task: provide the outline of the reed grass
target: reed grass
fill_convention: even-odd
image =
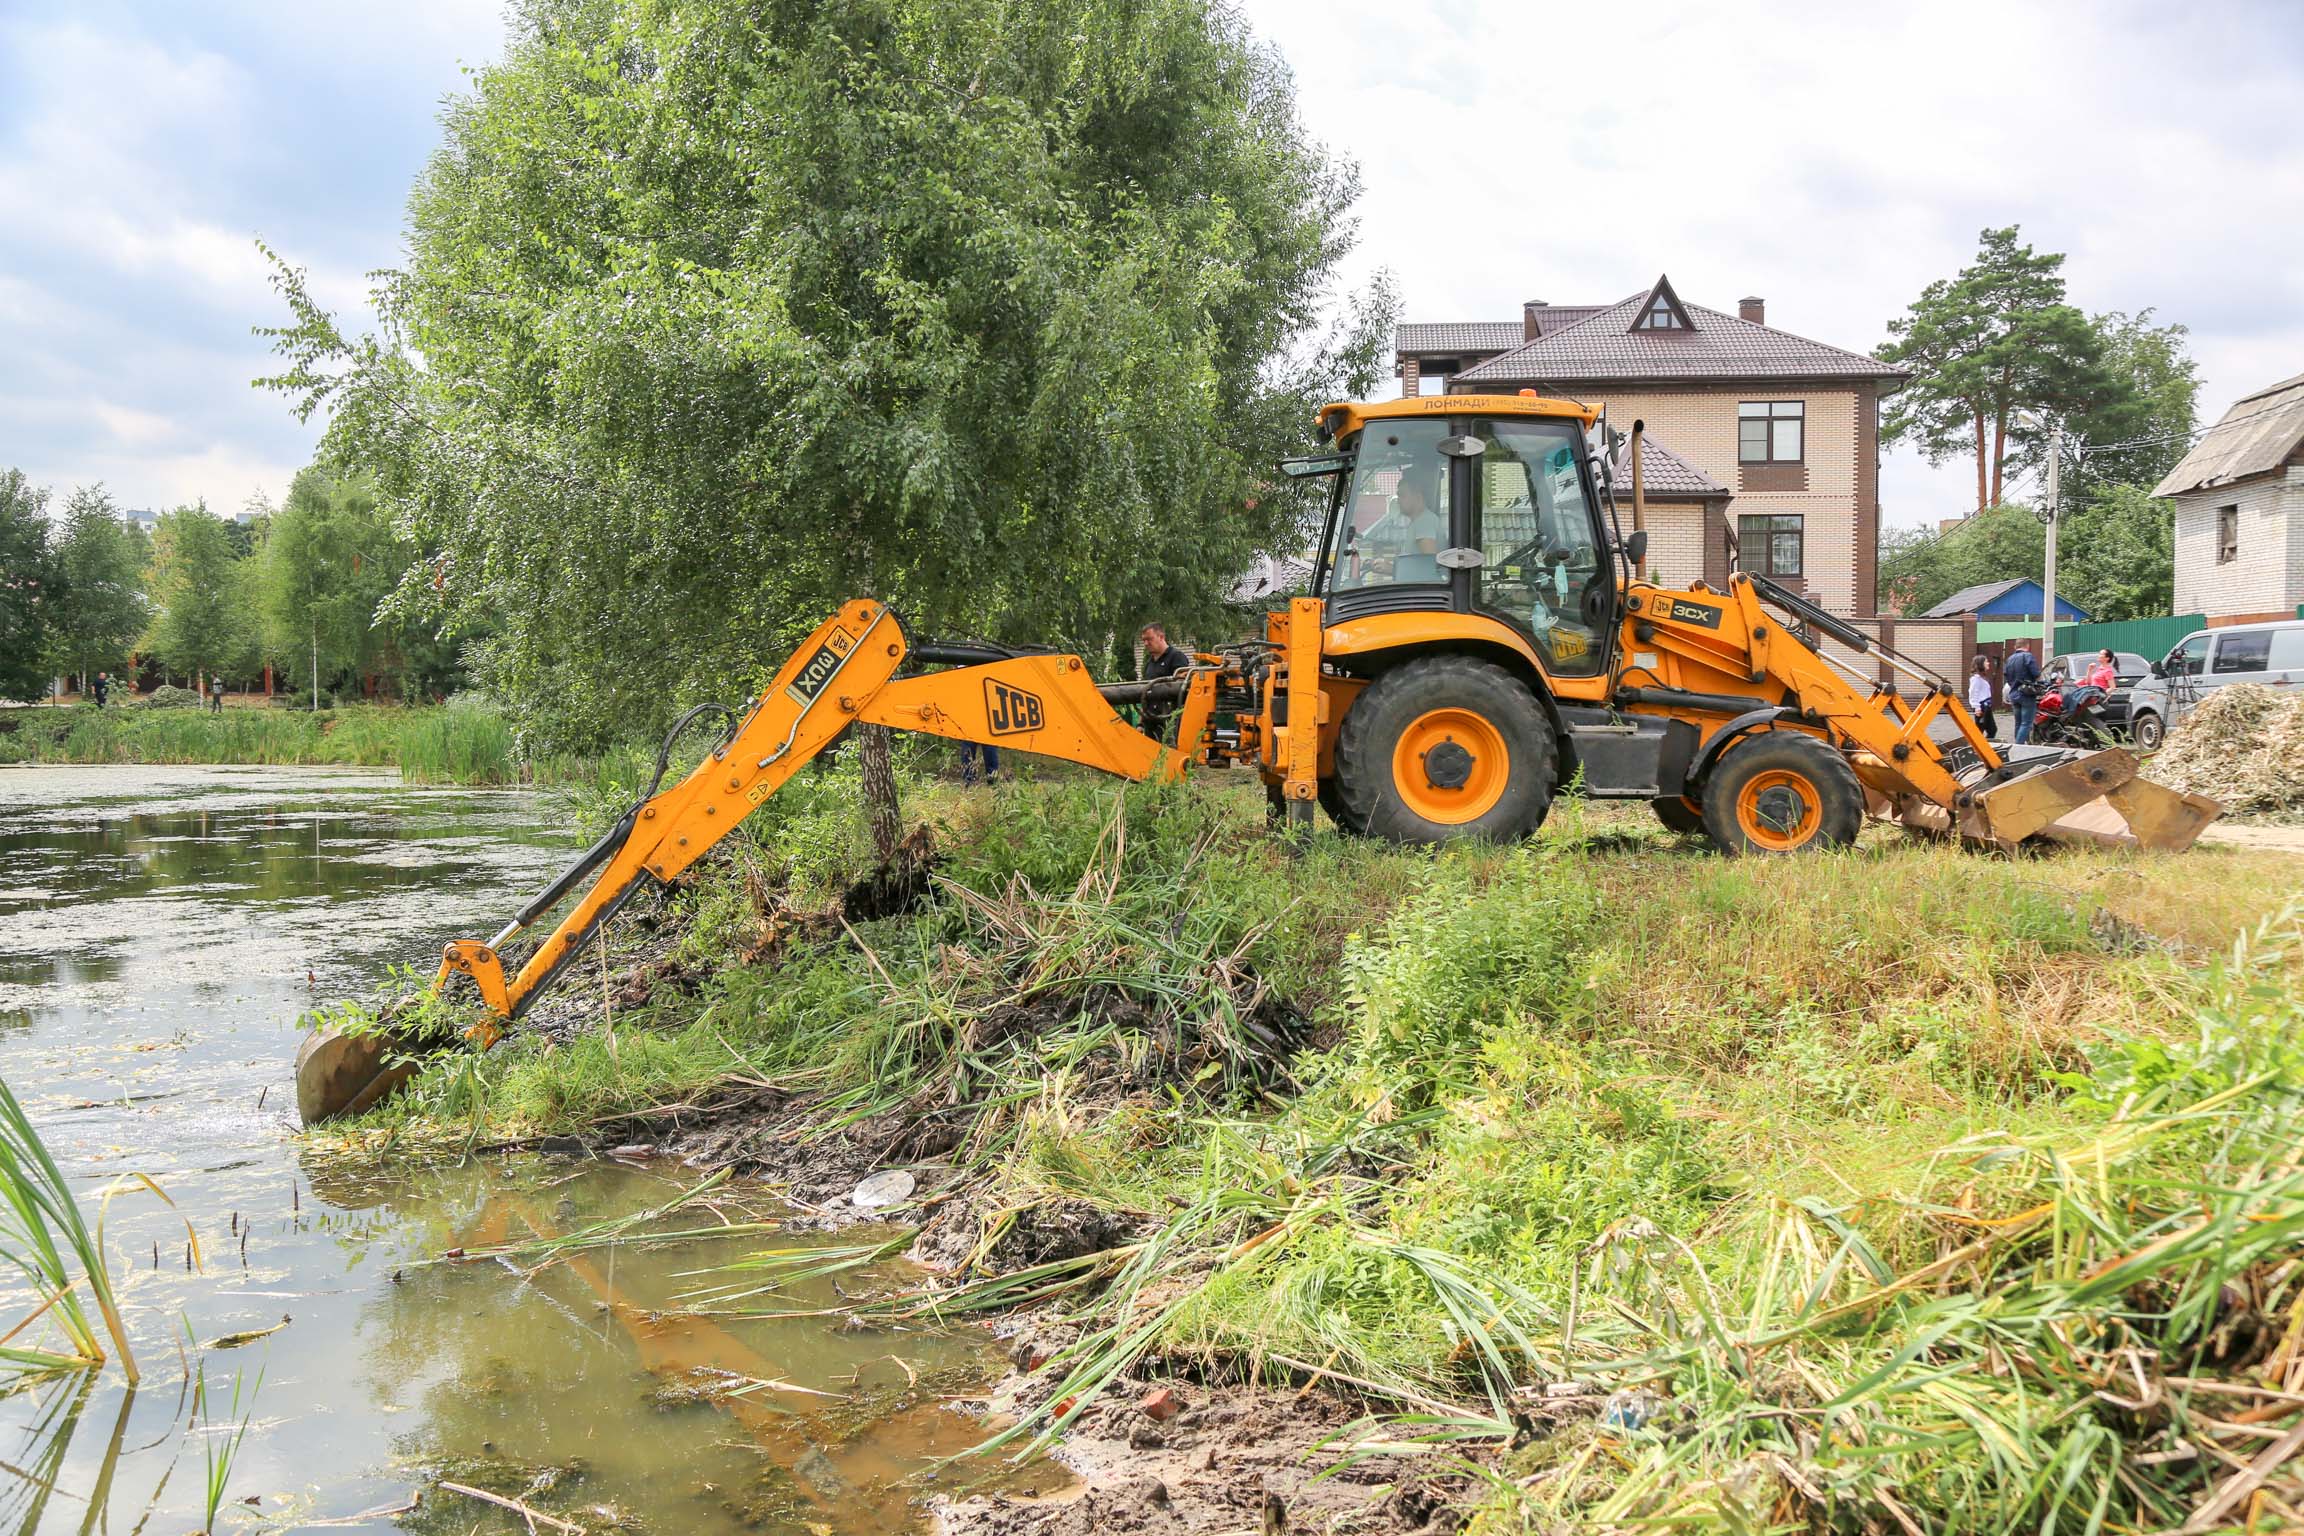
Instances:
[[[478,785],[583,782],[594,776],[592,760],[562,756],[532,762],[521,753],[510,724],[491,706],[459,700],[444,706],[355,705],[319,712],[234,706],[218,711],[121,707],[13,710],[0,715],[0,763],[85,763],[227,764],[396,768],[411,782]]]
[[[220,1431],[216,1421],[203,1359],[194,1366],[191,1431],[202,1436],[204,1467],[204,1515],[201,1536],[212,1534],[235,1466],[252,1424],[255,1399],[262,1389],[263,1373],[260,1368],[252,1384],[244,1371],[234,1373],[231,1395]]]
[[[131,1385],[140,1375],[123,1324],[100,1234],[91,1232],[62,1173],[11,1088],[0,1079],[0,1257],[15,1268],[39,1298],[31,1311],[0,1336],[0,1365],[25,1377],[102,1366],[107,1354],[80,1296],[84,1289]],[[14,1342],[44,1320],[61,1339],[61,1348],[37,1348]]]

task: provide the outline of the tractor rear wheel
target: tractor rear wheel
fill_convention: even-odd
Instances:
[[[1531,689],[1499,666],[1459,655],[1434,655],[1407,662],[1381,675],[1353,704],[1340,727],[1335,756],[1340,826],[1406,843],[1436,843],[1464,837],[1511,841],[1534,831],[1548,810],[1557,768],[1553,728]]]
[[[1684,835],[1703,834],[1706,830],[1701,806],[1688,798],[1676,795],[1653,799],[1650,803],[1659,821],[1667,830]]]
[[[1331,774],[1318,780],[1317,789],[1318,803],[1340,830],[1352,835],[1365,835],[1367,828],[1353,820],[1343,798],[1339,781],[1335,774]]]
[[[1776,730],[1749,737],[1731,747],[1710,775],[1702,798],[1705,831],[1728,854],[1784,854],[1844,847],[1854,842],[1862,824],[1864,801],[1860,783],[1846,758],[1826,741],[1795,731]]]

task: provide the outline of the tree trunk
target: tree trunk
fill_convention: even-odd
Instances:
[[[1999,505],[2003,495],[2003,475],[2006,446],[2006,414],[2004,410],[1995,417],[1992,454],[1992,505]]]
[[[901,815],[893,769],[890,733],[887,727],[860,723],[855,728],[865,807],[876,855],[882,865],[892,862],[901,838]]]
[[[1974,419],[1976,444],[1975,449],[1976,467],[1978,482],[1978,499],[1977,510],[1980,514],[1989,507],[1987,484],[1988,455],[1984,412],[1980,409],[1975,412]]]

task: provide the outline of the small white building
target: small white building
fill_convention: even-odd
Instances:
[[[2297,617],[2304,601],[2304,374],[2238,400],[2152,493],[2171,502],[2174,516],[2174,610],[2179,613],[2203,613],[2212,626]]]

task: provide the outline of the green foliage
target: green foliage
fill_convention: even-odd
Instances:
[[[32,1121],[4,1080],[0,1080],[0,1261],[17,1271],[38,1301],[31,1315],[17,1322],[0,1341],[0,1371],[36,1373],[101,1365],[107,1355],[79,1297],[84,1286],[133,1386],[138,1371],[128,1345],[101,1236],[101,1221],[92,1235],[71,1188]],[[62,1351],[38,1349],[28,1342],[9,1342],[44,1316],[62,1339]],[[137,1175],[128,1177],[159,1194],[149,1180]]]
[[[56,551],[62,584],[49,639],[50,658],[58,669],[86,679],[98,671],[123,669],[147,618],[142,592],[143,554],[109,494],[99,485],[76,490],[66,503],[64,520]]]
[[[424,622],[378,613],[403,578],[418,562],[416,547],[399,536],[368,479],[315,466],[299,471],[282,506],[267,520],[252,579],[265,653],[283,673],[308,690],[315,670],[323,687],[353,688],[370,675],[388,677],[402,697],[446,694],[455,686],[454,648],[439,641]]]
[[[1341,1052],[1362,1106],[1387,1113],[1424,1108],[1435,1097],[1465,1088],[1490,1033],[1515,1018],[1555,1022],[1563,1004],[1578,1001],[1577,959],[1600,919],[1590,889],[1572,866],[1523,851],[1495,881],[1477,887],[1463,872],[1449,871],[1392,914],[1375,942],[1348,945],[1342,959],[1343,997],[1353,1023]]]
[[[1877,348],[1878,357],[1913,369],[1914,379],[1889,400],[1881,425],[1884,443],[1912,442],[1933,465],[1971,454],[1977,465],[1977,506],[1980,511],[2004,501],[2008,463],[2027,464],[2040,450],[2040,435],[2021,413],[2047,413],[2092,431],[2134,435],[2130,428],[2181,412],[2189,428],[2190,362],[2181,355],[2182,327],[2151,328],[2148,310],[2134,318],[2114,313],[2095,322],[2065,301],[2062,254],[2036,253],[2013,226],[1982,231],[1977,258],[1953,277],[1934,281],[1889,327],[1893,339]]]
[[[478,784],[559,782],[588,773],[590,764],[566,760],[525,762],[502,715],[484,704],[466,703],[448,707],[361,706],[321,712],[232,708],[218,713],[186,707],[43,710],[16,721],[16,730],[0,736],[0,762],[397,766],[409,781]],[[177,695],[185,705],[199,702],[186,690],[155,691]]]
[[[143,645],[171,671],[204,677],[220,668],[244,671],[253,658],[255,635],[249,617],[245,574],[226,522],[208,511],[203,501],[161,514],[155,528],[148,586],[155,607]]]
[[[46,667],[60,573],[50,551],[50,532],[45,513],[48,491],[32,486],[19,469],[0,470],[0,699],[31,701],[47,694],[51,680]]]
[[[1313,403],[1372,375],[1390,325],[1387,290],[1329,337],[1314,334],[1327,280],[1349,243],[1354,178],[1303,135],[1285,66],[1211,0],[859,0],[850,4],[525,0],[506,57],[447,109],[446,140],[411,197],[408,268],[383,282],[381,335],[348,341],[284,266],[283,388],[333,412],[330,441],[340,462],[375,466],[382,499],[445,565],[401,584],[396,609],[498,626],[474,659],[547,749],[596,742],[669,714],[683,696],[740,692],[836,602],[863,591],[898,602],[921,629],[1070,642],[1094,654],[1145,616],[1216,625],[1228,579],[1260,551],[1297,548],[1316,510],[1267,466],[1302,441]]]
[[[2059,530],[2059,592],[2088,612],[2093,620],[2102,622],[2167,615],[2173,608],[2173,514],[2169,504],[2152,499],[2148,484],[2108,482],[2089,486],[2084,500],[2068,509]]]
[[[1147,1354],[1202,1356],[1213,1370],[1343,1376],[1417,1416],[1353,1429],[1355,1454],[1462,1443],[1489,1467],[1496,1529],[1641,1524],[1859,1527],[2080,1530],[2107,1487],[2127,1527],[2174,1528],[2229,1468],[2163,1455],[2253,1401],[2223,1343],[2286,1339],[2304,1230],[2304,1093],[2293,913],[2273,918],[2221,968],[2198,963],[2288,880],[2279,856],[2207,847],[2179,859],[2106,849],[2012,862],[1889,838],[1822,860],[1719,860],[1652,833],[1645,809],[1594,805],[1526,847],[1425,853],[1320,836],[1294,854],[1268,840],[1254,783],[1113,789],[1062,776],[964,795],[908,786],[938,817],[941,883],[921,912],[759,942],[778,895],[813,913],[868,857],[837,801],[854,790],[847,769],[775,798],[676,901],[677,960],[697,990],[617,1011],[617,1028],[435,1060],[375,1134],[534,1135],[768,1082],[793,1095],[754,1146],[932,1120],[955,1135],[942,1211],[984,1215],[984,1255],[951,1281],[851,1303],[896,1322],[1055,1302],[1081,1325],[1016,1439],[1074,1418]],[[989,1257],[1001,1222],[1061,1198],[1100,1205],[1121,1234],[1099,1251],[1013,1266]],[[1287,1081],[1233,1082],[1192,1049],[1244,1050],[1248,1020],[1307,1012],[1327,1048],[1289,1059]],[[842,1256],[769,1251],[731,1268],[695,1298],[708,1311],[789,1309],[772,1288],[802,1268],[886,1253],[879,1242]],[[1657,1393],[1655,1427],[1596,1426],[1561,1404],[1514,1429],[1537,1383],[1568,1379]],[[2106,1402],[2141,1369],[2164,1394],[2149,1416]],[[2225,1397],[2177,1390],[2183,1375],[2229,1381]],[[2165,942],[2107,941],[2111,916]]]
[[[2103,344],[2103,364],[2116,386],[2086,403],[2066,424],[2084,442],[2083,456],[2066,471],[2067,496],[2083,503],[2115,481],[2148,489],[2159,483],[2188,450],[2197,425],[2198,367],[2184,348],[2189,329],[2182,325],[2152,326],[2152,309],[2132,315],[2116,311],[2096,316],[2092,322]]]
[[[2154,501],[2145,486],[2101,481],[2090,485],[2076,505],[2069,497],[2059,531],[2059,597],[2080,606],[2096,622],[2168,614],[2173,602],[2173,520],[2167,505]],[[1964,520],[1946,532],[1912,527],[1883,535],[1878,572],[1878,599],[1906,614],[1917,614],[1967,586],[2008,579],[2045,579],[2045,529],[2030,506],[2010,504]]]
[[[1917,527],[1883,534],[1878,570],[1878,594],[1883,605],[1896,605],[1905,614],[1918,614],[1965,587],[1986,582],[2020,578],[2042,579],[2045,563],[2045,529],[2030,508],[2019,505],[1997,506],[1941,532]]]

